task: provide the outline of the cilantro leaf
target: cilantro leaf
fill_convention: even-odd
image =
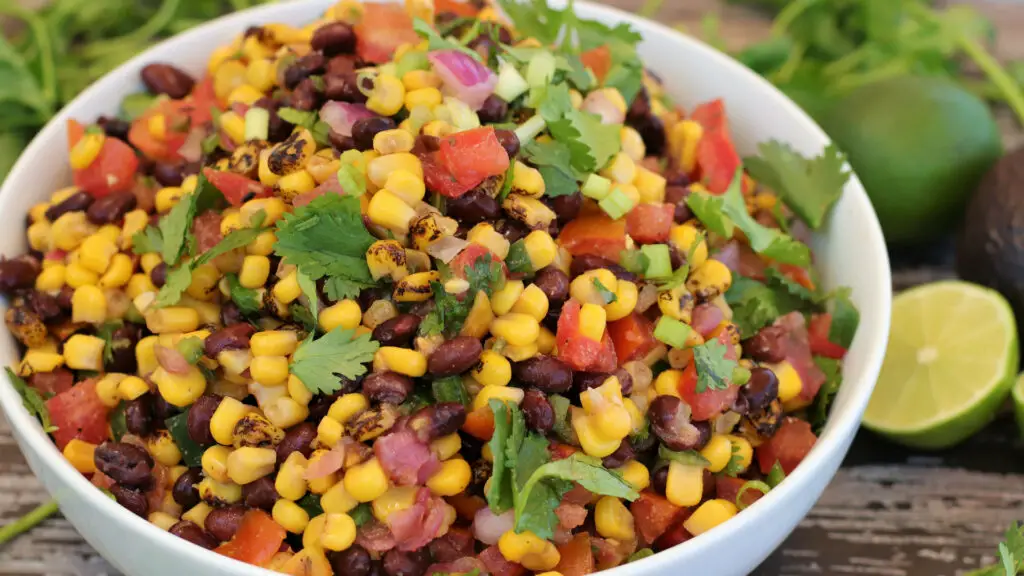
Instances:
[[[572,443],[574,433],[569,420],[571,403],[566,397],[556,394],[552,394],[548,398],[552,408],[554,416],[554,424],[552,429],[561,440],[568,443]]]
[[[277,112],[279,117],[286,122],[312,130],[319,116],[317,111],[304,111],[288,107],[280,107]]]
[[[5,367],[9,380],[14,388],[21,397],[24,406],[28,412],[39,420],[45,433],[51,433],[57,430],[57,426],[53,426],[48,409],[43,398],[37,390],[33,388],[13,371],[10,367]]]
[[[159,227],[150,225],[144,229],[136,233],[133,237],[133,244],[132,249],[134,253],[139,255],[147,253],[161,253],[163,249],[163,240],[162,233]]]
[[[735,226],[725,213],[724,206],[724,197],[715,195],[697,192],[689,195],[686,201],[688,206],[700,222],[711,232],[725,238],[731,238],[734,232]]]
[[[555,141],[539,142],[535,140],[527,145],[523,151],[525,159],[535,166],[540,173],[545,183],[545,195],[549,197],[555,197],[573,194],[579,190],[578,175],[572,164],[570,149],[565,143]]]
[[[741,338],[749,338],[762,328],[772,323],[775,319],[792,311],[806,309],[809,305],[802,299],[776,284],[770,285],[733,273],[733,282],[725,295],[726,301],[733,310],[733,322],[739,326]]]
[[[616,302],[617,298],[616,294],[602,284],[600,280],[594,276],[593,281],[594,287],[604,303],[606,305]]]
[[[577,171],[583,173],[591,173],[603,167],[621,149],[621,142],[618,136],[621,126],[617,124],[604,124],[596,114],[573,109],[566,113],[562,119],[547,124],[552,137],[568,146],[571,154],[571,165]]]
[[[310,339],[303,342],[294,353],[290,370],[311,392],[330,394],[339,390],[341,386],[340,378],[355,379],[367,371],[365,364],[371,362],[380,344],[371,340],[369,333],[354,337],[356,331],[336,328],[317,339]]]
[[[835,291],[830,300],[828,307],[832,317],[832,321],[829,334],[829,340],[846,348],[850,347],[859,324],[860,316],[859,311],[850,299],[851,289],[846,286]]]
[[[560,120],[573,110],[572,102],[568,86],[563,83],[547,86],[547,88],[542,101],[536,111],[544,118],[546,122],[554,122]]]
[[[522,490],[526,482],[538,468],[551,460],[549,450],[549,441],[542,435],[535,433],[530,433],[519,443],[517,451],[509,456],[514,456],[516,465],[513,471],[513,486],[518,491]],[[522,419],[521,410],[516,411]],[[509,446],[507,450],[513,447]]]
[[[743,159],[751,177],[769,187],[802,219],[813,229],[820,228],[830,207],[840,198],[843,189],[851,174],[847,168],[845,156],[833,145],[829,145],[820,156],[808,159],[793,150],[789,145],[773,140],[759,144],[760,156]]]
[[[693,355],[698,378],[696,386],[696,392],[701,393],[707,390],[725,390],[728,386],[734,369],[738,365],[736,361],[724,357],[729,347],[716,339],[712,339],[702,344],[693,348]]]
[[[489,400],[489,407],[494,416],[494,432],[489,444],[493,457],[492,473],[486,497],[490,509],[496,514],[500,514],[514,507],[514,497],[512,472],[506,457],[511,431],[511,425],[508,405],[498,400]]]
[[[625,269],[633,274],[642,275],[645,273],[650,261],[649,257],[639,249],[631,249],[629,250],[623,250],[620,254],[620,265]]]
[[[96,329],[96,336],[104,340],[104,349],[103,356],[105,364],[114,362],[114,349],[120,349],[127,348],[132,346],[132,341],[126,338],[117,340],[114,339],[114,333],[123,326],[123,321],[119,320],[115,320],[103,324]]]
[[[241,313],[246,316],[258,313],[261,307],[261,301],[257,290],[243,287],[240,283],[236,274],[231,273],[226,275],[229,293],[231,299],[238,307]]]
[[[430,24],[419,18],[414,18],[413,25],[414,31],[422,38],[428,41],[428,51],[449,50],[453,50],[464,54],[479,62],[484,62],[479,53],[467,47],[461,43],[441,36]]]
[[[444,332],[450,335],[458,333],[475,303],[477,293],[482,290],[489,296],[504,285],[504,275],[501,263],[493,260],[490,254],[481,254],[472,265],[464,267],[464,274],[470,286],[465,293],[465,297],[461,299],[456,295],[448,293],[440,282],[432,282],[431,286],[435,301],[434,309],[421,322],[419,330],[421,334],[436,334]],[[442,272],[442,277],[447,276]]]
[[[361,503],[349,512],[357,527],[361,526],[374,519],[370,503]]]
[[[841,364],[839,360],[819,356],[815,356],[813,360],[815,364],[825,375],[825,381],[819,390],[814,402],[809,411],[809,420],[816,434],[820,433],[821,429],[825,426],[831,405],[842,383]]]
[[[670,291],[679,287],[685,285],[689,272],[689,266],[684,264],[677,269],[667,278],[657,279],[653,281],[659,291]]]
[[[733,443],[731,449],[731,454],[730,458],[722,472],[724,475],[731,477],[736,477],[745,470],[742,463],[743,458],[739,453],[740,448],[738,444]]]
[[[525,241],[521,239],[511,244],[505,262],[510,272],[531,275],[534,271],[533,266],[526,248]]]
[[[307,301],[307,305],[310,316],[309,322],[311,334],[315,331],[318,322],[319,306],[320,300],[315,282],[300,269],[297,273],[297,280],[303,295]]]
[[[221,192],[217,189],[200,173],[195,190],[190,194],[183,195],[167,214],[160,219],[159,224],[162,239],[161,254],[164,260],[169,266],[176,264],[182,256],[186,246],[186,239],[196,215],[206,210],[214,208],[223,198]]]
[[[433,398],[437,403],[452,402],[460,403],[468,407],[471,400],[464,384],[460,376],[451,376],[435,379],[431,384]]]
[[[553,45],[558,39],[566,17],[574,17],[569,9],[559,10],[550,7],[546,0],[526,0],[522,2],[515,0],[496,0],[499,6],[512,22],[516,30],[524,37],[533,37],[544,45]]]
[[[770,266],[765,268],[766,283],[771,286],[777,289],[782,290],[804,302],[808,307],[817,308],[823,299],[823,295],[806,287],[792,279],[775,266]]]
[[[356,297],[361,289],[375,286],[366,263],[365,252],[376,239],[366,231],[363,221],[358,196],[328,194],[322,196],[286,215],[278,223],[275,253],[298,267],[300,271],[314,281],[327,276],[326,288],[329,298],[336,300]]]
[[[694,450],[678,451],[672,450],[660,444],[658,451],[658,458],[661,460],[677,462],[687,466],[698,466],[704,468],[710,467],[711,463],[698,451]]]

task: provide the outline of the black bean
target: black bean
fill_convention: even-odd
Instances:
[[[152,480],[153,459],[145,449],[133,444],[118,442],[104,442],[95,449],[94,456],[94,462],[98,470],[111,478],[116,482],[127,486],[140,487],[148,487]]]
[[[495,93],[486,98],[478,111],[478,115],[481,122],[487,124],[493,124],[503,122],[508,112],[508,103]]]
[[[636,276],[630,273],[615,262],[599,256],[588,254],[583,254],[574,257],[570,266],[570,276],[574,278],[590,270],[599,269],[603,268],[608,270],[619,279],[631,281],[636,281]]]
[[[688,187],[678,186],[667,186],[665,201],[676,205],[673,219],[675,223],[683,223],[693,219],[693,214],[686,201],[691,191]]]
[[[350,548],[340,552],[328,552],[328,558],[335,574],[341,576],[370,576],[373,565],[372,560],[366,549],[357,544],[353,544]]]
[[[473,189],[459,197],[446,199],[446,214],[463,225],[471,226],[483,221],[493,221],[501,215],[501,207],[495,198],[479,187]]]
[[[153,410],[155,421],[155,427],[157,430],[166,428],[165,420],[180,413],[180,408],[171,404],[159,394],[155,394],[153,402]]]
[[[138,436],[146,436],[150,434],[154,431],[153,412],[153,398],[151,394],[147,393],[139,397],[126,403],[124,413],[127,431]]]
[[[78,191],[66,198],[58,204],[50,206],[45,213],[46,219],[52,222],[56,220],[61,216],[69,212],[84,211],[88,209],[94,200],[93,196],[83,191]]]
[[[196,443],[202,445],[209,445],[214,443],[215,441],[210,430],[210,422],[223,397],[212,393],[206,393],[199,397],[193,404],[189,410],[187,420],[187,428],[189,436]]]
[[[571,194],[554,197],[549,200],[549,204],[556,215],[559,223],[563,225],[574,219],[578,216],[582,206],[582,194],[577,191]]]
[[[196,468],[190,468],[180,475],[173,485],[172,490],[172,496],[175,502],[181,506],[184,510],[188,510],[200,503],[201,501],[198,490],[198,485],[203,479],[202,468],[194,467]]]
[[[588,372],[578,372],[573,373],[573,384],[576,391],[580,393],[600,386],[612,375],[608,373]]]
[[[137,360],[135,352],[136,345],[141,336],[141,329],[137,324],[125,323],[114,331],[111,338],[112,344],[111,348],[112,356],[111,360],[105,363],[108,372],[125,373],[135,373],[137,369]]]
[[[134,209],[137,205],[137,198],[132,192],[112,192],[107,195],[95,201],[87,208],[87,217],[89,221],[97,225],[112,224],[120,222],[126,213]]]
[[[194,79],[187,73],[169,64],[161,63],[154,63],[144,67],[141,72],[141,79],[149,91],[155,94],[165,94],[174,99],[180,99],[189,95],[195,83]]]
[[[334,75],[354,73],[356,69],[362,66],[358,56],[350,54],[342,54],[333,57],[328,60],[326,65],[325,76],[330,75]]]
[[[331,72],[324,76],[325,87],[324,92],[325,96],[330,100],[334,100],[352,103],[363,103],[367,101],[367,96],[359,89],[358,78],[355,72],[351,71],[344,72]]]
[[[148,516],[149,506],[146,495],[142,492],[132,487],[119,484],[114,484],[108,489],[119,504],[138,516],[145,518]]]
[[[131,123],[116,117],[112,117],[100,116],[97,120],[97,124],[101,127],[107,136],[127,142],[128,134],[131,128]]]
[[[531,232],[531,229],[520,222],[512,219],[501,219],[494,223],[495,230],[501,234],[507,240],[511,243],[513,243],[523,238]]]
[[[250,345],[250,338],[255,332],[255,328],[251,325],[247,323],[239,323],[217,330],[208,336],[204,343],[204,355],[210,358],[215,358],[221,352],[225,350],[233,350],[248,349]]]
[[[224,326],[232,326],[236,324],[245,322],[240,309],[234,302],[229,300],[221,305],[221,321]]]
[[[56,296],[58,304],[63,311],[70,312],[72,307],[72,298],[74,293],[74,289],[67,285],[64,285],[60,290]],[[2,270],[0,270],[0,277],[2,277]],[[0,280],[0,286],[4,283]],[[0,263],[0,268],[2,268],[2,263]]]
[[[514,131],[501,129],[495,131],[495,134],[503,148],[511,159],[514,159],[519,153],[521,144],[517,135]]]
[[[183,181],[184,177],[182,170],[183,165],[161,162],[157,162],[154,166],[153,171],[153,175],[157,182],[163,186],[180,186]]]
[[[168,270],[168,266],[165,262],[161,262],[153,267],[150,272],[150,278],[154,286],[158,287],[162,287],[166,282]]]
[[[459,336],[442,342],[431,354],[428,360],[428,370],[435,377],[451,376],[461,374],[473,368],[479,360],[483,350],[480,340],[474,337],[466,336]]]
[[[545,433],[551,430],[554,425],[554,414],[553,409],[546,395],[540,390],[536,388],[530,388],[526,390],[521,406],[527,427],[538,432]]]
[[[664,496],[666,491],[669,466],[665,465],[655,470],[651,477],[651,484],[653,489],[659,494]]]
[[[411,552],[404,552],[397,549],[397,548],[389,550],[383,557],[383,568],[387,576],[423,576],[423,575],[430,563],[429,551],[425,547],[419,550]]]
[[[550,304],[558,304],[564,301],[568,296],[570,283],[568,276],[561,270],[553,266],[547,266],[539,271],[532,282],[545,294]]]
[[[240,526],[246,510],[245,507],[238,505],[228,507],[214,508],[208,515],[204,523],[207,531],[220,541],[230,541]]]
[[[382,403],[401,404],[414,389],[413,379],[393,371],[372,373],[364,378],[362,382],[363,392],[371,401]]]
[[[324,54],[317,52],[312,52],[294,61],[285,71],[284,76],[284,87],[289,90],[294,90],[299,83],[311,75],[323,73],[325,62]]]
[[[427,152],[437,152],[440,148],[440,138],[436,136],[425,134],[420,134],[416,136],[413,150],[412,152],[418,155]]]
[[[394,129],[396,125],[392,118],[377,117],[359,119],[352,125],[352,136],[358,150],[363,151],[372,150],[374,137],[379,133],[383,131]]]
[[[310,111],[319,107],[322,101],[321,95],[317,89],[315,84],[311,78],[305,78],[299,82],[291,95],[291,106],[296,109],[304,111]]]
[[[626,396],[632,392],[633,384],[633,379],[631,374],[625,369],[620,367],[612,374],[617,377],[620,385],[622,395]]]
[[[606,468],[617,468],[623,465],[628,461],[635,457],[635,452],[628,439],[623,439],[618,448],[611,454],[602,459],[602,465]]]
[[[307,422],[302,422],[286,430],[285,438],[276,446],[277,458],[278,464],[283,463],[292,452],[299,452],[308,458],[311,455],[313,450],[311,444],[317,435],[317,428],[314,424]]]
[[[275,482],[272,476],[265,476],[242,486],[242,493],[245,505],[250,508],[258,508],[269,512],[280,497],[275,488]]]
[[[745,399],[750,412],[758,412],[763,410],[774,400],[778,397],[779,382],[774,372],[766,367],[756,367],[751,370],[751,375],[748,383],[740,388],[740,396]]]
[[[219,545],[217,539],[194,523],[186,520],[182,520],[173,525],[169,530],[170,533],[194,544],[201,547],[211,550]]]
[[[744,353],[758,362],[775,363],[780,362],[785,359],[785,347],[787,333],[782,326],[767,326],[759,331],[752,337],[742,343]]]
[[[48,293],[37,290],[30,290],[25,297],[27,307],[45,322],[57,319],[63,314],[60,306],[56,297]]]
[[[311,49],[320,51],[329,56],[344,53],[350,53],[355,49],[356,41],[356,36],[352,26],[344,22],[336,21],[322,26],[315,31],[311,40]]]
[[[355,149],[355,144],[354,139],[350,136],[344,136],[331,129],[328,134],[328,139],[333,149],[339,153]]]
[[[372,338],[380,343],[381,346],[404,346],[410,342],[415,335],[421,321],[420,317],[413,314],[399,314],[399,315],[379,324],[373,329]]]
[[[466,421],[466,410],[463,404],[455,402],[443,402],[422,408],[410,416],[408,420],[408,427],[415,432],[420,439],[426,442],[457,432]]]
[[[688,410],[680,398],[674,396],[662,395],[656,397],[651,403],[648,410],[648,415],[652,430],[662,443],[670,449],[678,451],[691,450],[698,450],[704,447],[710,438],[710,427],[707,422],[691,422],[685,414]]]
[[[528,385],[536,387],[548,394],[562,393],[567,391],[573,386],[573,373],[569,366],[557,358],[549,355],[540,354],[512,365],[512,371],[514,378]]]

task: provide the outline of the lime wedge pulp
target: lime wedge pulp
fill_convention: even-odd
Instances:
[[[1012,309],[1000,294],[984,287],[960,281],[945,281],[920,286],[899,294],[893,301],[892,321],[888,346],[877,384],[862,421],[866,427],[895,441],[918,448],[939,449],[954,445],[976,432],[991,420],[1009,393],[1015,379],[1018,361],[1018,337]]]

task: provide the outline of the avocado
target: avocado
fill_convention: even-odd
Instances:
[[[968,199],[980,179],[1002,153],[1001,136],[991,112],[983,101],[945,78],[906,76],[865,85],[839,98],[825,112],[815,115],[823,128],[848,156],[849,162],[867,190],[877,213],[889,245],[920,245],[955,232]]]
[[[990,287],[1001,293],[1010,303],[1019,322],[1024,318],[1024,148],[1020,148],[1000,159],[983,178],[966,209],[964,226],[957,239],[956,256],[956,271],[962,279]]]

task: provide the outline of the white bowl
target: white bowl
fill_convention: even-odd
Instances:
[[[848,184],[828,224],[812,241],[825,287],[850,286],[862,319],[845,365],[844,384],[834,403],[831,418],[816,446],[794,473],[773,491],[732,520],[706,534],[654,556],[607,572],[609,576],[681,573],[708,575],[739,575],[749,573],[780,544],[820,496],[848,450],[877,377],[887,341],[891,299],[891,283],[886,249],[878,222],[860,182],[854,177]],[[123,96],[142,89],[138,74],[146,63],[170,62],[193,73],[201,73],[211,50],[253,25],[278,21],[301,25],[320,15],[333,0],[305,0],[256,8],[213,21],[168,40],[127,62],[82,93],[42,130],[21,157],[0,189],[0,212],[8,224],[0,229],[0,254],[10,257],[26,252],[24,217],[30,207],[70,181],[64,128],[69,117],[89,121],[102,114],[115,115]],[[124,509],[100,492],[69,464],[25,409],[13,387],[0,384],[0,402],[30,467],[60,504],[61,510],[90,544],[125,574],[143,576],[252,576],[273,573],[211,553],[165,532]],[[805,155],[818,154],[829,142],[827,135],[794,104],[763,79],[718,51],[664,26],[615,9],[581,1],[576,3],[580,16],[609,23],[628,22],[645,37],[639,51],[647,66],[663,77],[667,91],[685,107],[719,97],[724,98],[734,137],[742,153],[752,153],[756,143],[772,139],[786,142]],[[19,360],[13,338],[0,338],[0,362],[10,366]]]

